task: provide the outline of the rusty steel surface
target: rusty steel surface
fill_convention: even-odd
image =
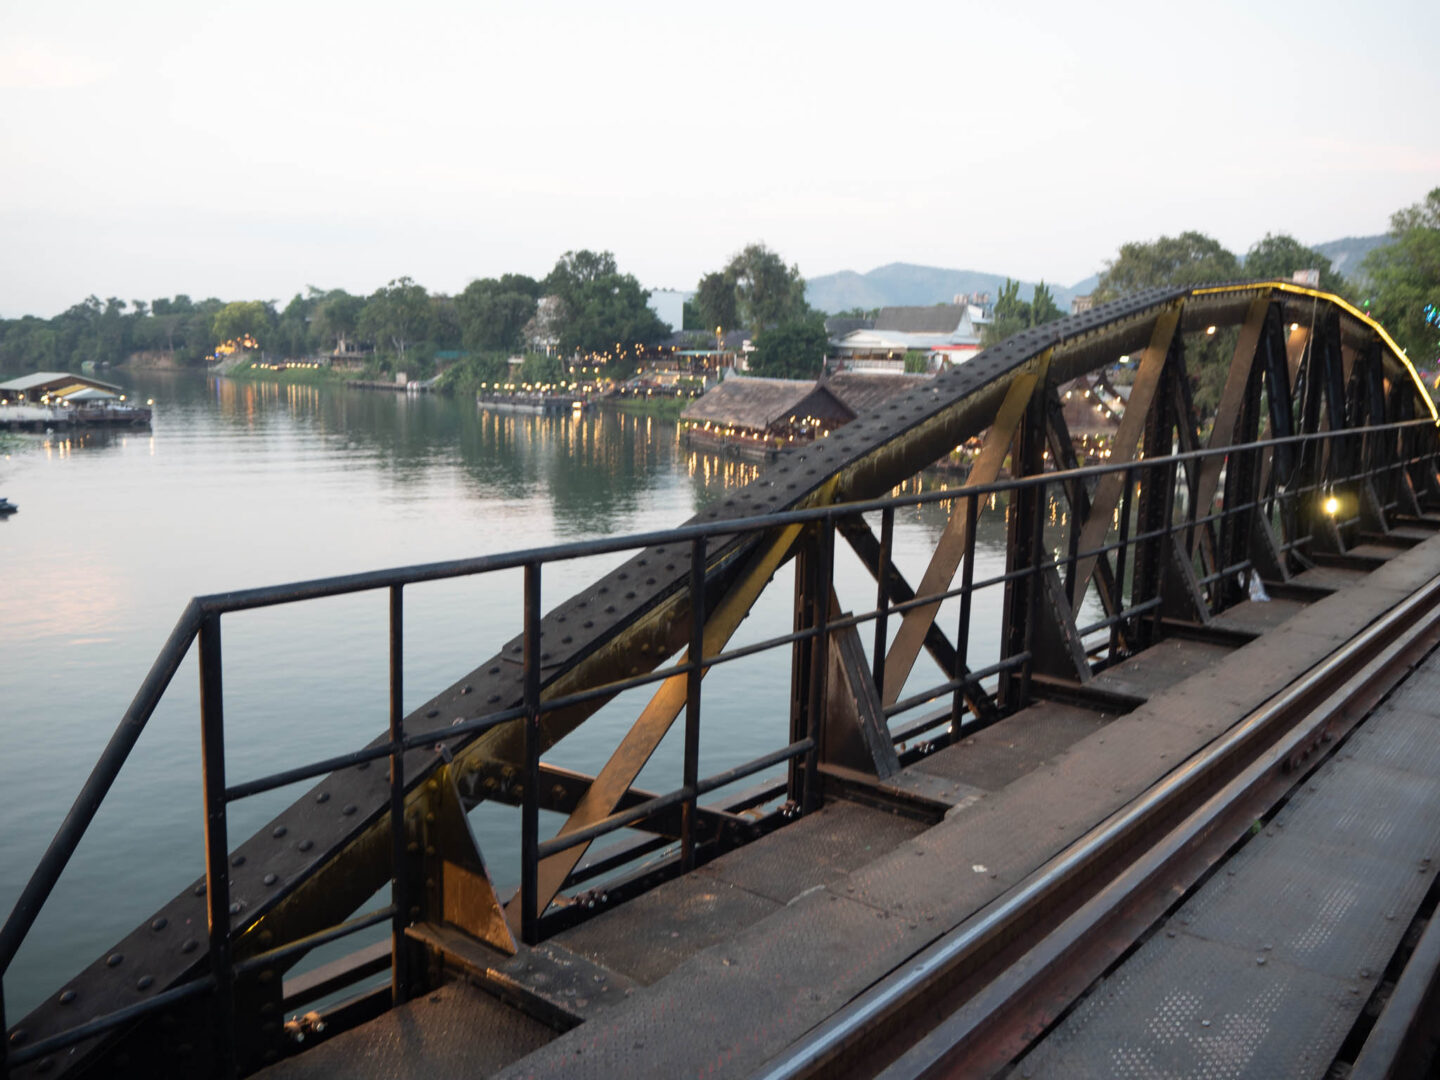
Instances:
[[[1176,332],[1247,323],[1261,300],[1277,309],[1288,324],[1333,326],[1332,348],[1375,357],[1405,415],[1432,408],[1407,363],[1372,322],[1337,299],[1279,283],[1154,289],[1018,335],[810,445],[788,451],[753,482],[691,520],[708,523],[880,496],[994,421],[1003,401],[1028,383],[1070,379],[1127,352],[1163,353]],[[230,878],[230,911],[214,913],[223,943],[240,960],[314,932],[353,911],[387,881],[391,874],[390,791],[383,765],[364,763],[331,774],[236,849],[219,871]],[[550,699],[652,669],[689,642],[691,552],[682,543],[652,545],[546,614],[538,627],[540,692]],[[22,1024],[32,1042],[92,1016],[126,1007],[201,975],[206,957],[206,896],[198,881],[35,1010]],[[516,772],[523,761],[522,724],[518,720],[454,745],[447,760],[426,749],[405,756],[407,819],[423,817],[441,771],[469,804],[504,793],[517,798]],[[517,706],[523,701],[523,643],[517,638],[491,659],[403,719],[406,732],[421,735]],[[705,612],[720,611],[728,600],[743,608],[769,566],[766,551],[784,558],[790,547],[778,529],[769,535],[715,538],[709,546],[703,573]],[[598,699],[544,715],[543,746],[552,746],[604,703]],[[633,774],[628,759],[614,774],[622,780],[598,805],[618,800]],[[1114,508],[1107,481],[1090,520],[1108,519]],[[1320,331],[1298,338],[1291,368],[1300,368],[1306,342]],[[565,874],[548,874],[542,900],[562,886]],[[1142,363],[1142,402],[1158,365]],[[58,1061],[62,1069],[86,1060],[85,1048]],[[1145,419],[1140,408],[1126,415],[1126,434]],[[674,702],[656,706],[662,728]],[[1091,573],[1092,561],[1077,577],[1077,592]],[[292,958],[269,973],[274,984]],[[203,598],[221,606],[232,597]]]
[[[1184,757],[1187,744],[1192,752],[1266,696],[1263,688],[1249,690],[1251,702],[1210,698],[1207,708],[1216,727],[1205,726],[1197,709],[1186,737],[1180,722],[1155,723],[1180,702],[1200,698],[1194,683],[1207,680],[1204,672],[1147,705],[1086,738],[1051,769],[1042,768],[829,886],[803,897],[807,918],[825,922],[830,932],[813,947],[838,951],[852,961],[810,988],[828,1002],[845,986],[857,993],[887,972],[905,969],[887,950],[862,959],[847,948],[849,904],[858,903],[875,913],[877,930],[899,921],[917,936],[898,941],[929,942],[999,899],[1045,859],[1064,850],[1090,823],[1102,820]],[[796,1039],[815,1021],[804,992],[782,1012],[774,988],[794,989],[785,971],[799,960],[785,943],[801,931],[790,908],[750,927],[732,941],[713,946],[587,1029],[574,1031],[513,1068],[513,1076],[603,1075],[627,1040],[645,1046],[628,1067],[641,1075],[672,1075],[710,1068],[718,1075],[749,1076],[768,1044],[771,1055],[783,1046],[786,1030]],[[1269,653],[1315,664],[1330,654],[1331,644],[1321,635],[1307,635],[1272,643],[1263,637],[1245,648],[1251,663],[1263,665]],[[1438,568],[1440,541],[1432,541],[1394,576]],[[1365,605],[1364,597],[1337,597],[1308,616],[1323,624],[1331,607]],[[744,1004],[714,1016],[699,1002],[737,999]],[[1368,605],[1372,620],[1387,609],[1383,598]],[[1117,729],[1129,719],[1133,731],[1126,742]],[[727,1047],[712,1060],[708,1047]],[[1146,731],[1147,750],[1135,745]],[[1100,740],[1116,740],[1111,751]]]
[[[1241,1078],[1325,1078],[1426,894],[1440,860],[1440,757],[1434,748],[1433,678],[1428,686],[1407,682],[1265,827],[1132,958],[1103,980],[1069,1018],[1019,1063],[1020,1075],[1154,1078],[1183,1074]],[[1420,671],[1433,676],[1440,664],[1433,656]]]

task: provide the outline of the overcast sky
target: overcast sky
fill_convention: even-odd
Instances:
[[[1434,60],[1434,0],[1159,3],[787,3],[405,2],[0,0],[0,315],[53,314],[90,294],[148,299],[172,294],[284,300],[308,284],[365,293],[402,274],[444,293],[509,270],[542,276],[567,248],[607,249],[647,286],[687,288],[749,241],[764,241],[809,276],[902,261],[1072,283],[1097,270],[1122,242],[1198,228],[1240,252],[1268,231],[1285,231],[1308,243],[1385,231],[1390,213],[1440,184],[1440,64]]]

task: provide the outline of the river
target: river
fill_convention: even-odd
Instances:
[[[21,510],[0,524],[0,738],[0,815],[0,904],[7,913],[189,598],[201,594],[672,526],[755,474],[755,467],[687,451],[671,421],[610,412],[553,418],[487,413],[468,400],[308,385],[232,381],[188,374],[135,373],[118,376],[133,397],[155,399],[154,429],[20,436],[6,441],[0,459],[0,492]],[[192,650],[5,981],[5,1001],[12,1022],[201,873],[203,848],[198,741],[198,681]],[[227,616],[224,639],[227,756],[230,782],[362,745],[383,729],[387,713],[385,597],[380,593]],[[408,709],[469,671],[520,630],[519,577],[514,575],[407,588],[405,678]],[[736,664],[722,690],[705,685],[702,774],[748,758],[784,742],[789,660],[777,654]],[[594,772],[636,710],[633,697],[615,703],[548,755],[558,764]],[[509,808],[482,807],[471,819],[502,887],[518,877],[518,827]],[[945,519],[934,507],[898,515],[896,557],[915,582]],[[791,591],[786,568],[763,597],[736,643],[788,631]],[[558,565],[545,576],[544,606],[557,604],[621,556]],[[285,790],[234,806],[230,833],[236,844],[299,793]],[[836,562],[854,608],[873,603],[873,584],[842,544]],[[1004,526],[997,513],[981,531],[980,576],[1004,564]],[[662,790],[679,785],[677,747],[663,746],[641,781]],[[999,610],[994,589],[977,607],[977,625]]]

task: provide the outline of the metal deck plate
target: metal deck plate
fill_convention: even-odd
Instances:
[[[1233,629],[1252,632],[1263,632],[1274,628],[1302,610],[1306,605],[1299,601],[1272,598],[1263,602],[1248,600],[1227,609],[1212,619],[1212,625],[1224,629]]]
[[[1150,697],[1208,668],[1235,650],[1227,646],[1177,638],[1162,641],[1141,653],[1097,675],[1093,681],[1096,686],[1146,698]]]
[[[1367,723],[1211,881],[1186,903],[1166,926],[1109,977],[1022,1063],[1021,1076],[1112,1077],[1323,1077],[1431,885],[1440,848],[1440,775],[1433,771],[1435,715],[1389,705],[1375,711]],[[1406,682],[1391,701],[1426,696],[1439,661],[1432,657],[1419,674]]]
[[[558,935],[554,941],[645,984],[656,981],[690,956],[731,937],[814,887],[842,879],[851,871],[885,855],[926,828],[925,824],[884,811],[846,803],[833,803],[755,843],[724,855],[686,878],[671,881],[638,898]]]
[[[759,925],[685,963],[660,985],[640,990],[598,1019],[570,1032],[500,1074],[506,1078],[584,1078],[712,1076],[744,1076],[761,1064],[773,1051],[834,1012],[870,982],[875,972],[891,970],[928,942],[923,928],[820,888],[803,896]]]
[[[762,844],[753,844],[730,853],[702,868],[697,876],[714,878],[780,903],[787,903],[815,886],[834,882],[893,851],[897,846],[927,830],[927,824],[889,812],[850,803],[832,803],[780,830]]]
[[[1116,719],[1113,715],[1055,702],[1043,702],[1031,706],[988,728],[965,737],[957,743],[925,758],[906,769],[959,781],[989,791],[997,791]]]
[[[781,904],[710,876],[695,874],[669,882],[554,937],[554,941],[604,967],[619,972],[645,986],[659,980],[685,960],[719,942],[724,941],[781,908]]]
[[[456,982],[389,1012],[371,1022],[253,1075],[264,1080],[329,1080],[336,1077],[357,1080],[437,1080],[444,1077],[486,1077],[537,1049],[556,1037],[556,1032],[465,982]]]
[[[1053,1035],[1020,1062],[1013,1076],[1064,1080],[1215,1080],[1311,1078],[1323,1076],[1352,1022],[1336,1013],[1348,1001],[1357,1012],[1370,989],[1276,962],[1259,963],[1254,953],[1181,935],[1151,938],[1115,975],[1108,977]],[[1330,1018],[1317,1023],[1312,1011]]]

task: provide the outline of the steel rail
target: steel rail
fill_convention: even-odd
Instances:
[[[1186,762],[1181,764],[1137,799],[1086,834],[1020,884],[852,1002],[755,1072],[751,1080],[796,1080],[816,1074],[843,1053],[855,1047],[958,968],[1033,927],[1052,898],[1084,872],[1127,848],[1153,822],[1177,813],[1179,804],[1244,753],[1260,754],[1282,736],[1287,725],[1297,722],[1296,711],[1314,709],[1317,693],[1326,696],[1399,636],[1413,631],[1419,615],[1428,612],[1430,626],[1440,619],[1440,577],[1436,577]]]
[[[817,524],[828,529],[840,517],[969,499],[973,507],[983,496],[1096,477],[1123,470],[1131,476],[1150,468],[1174,469],[1177,463],[1264,447],[1433,427],[1433,421],[1417,420],[1312,433],[1120,463],[1083,467],[964,488],[802,508],[707,522],[637,535],[576,542],[547,548],[322,579],[196,598],[190,602],[82,791],[0,931],[0,974],[6,971],[44,903],[182,660],[207,621],[216,625],[221,614],[319,598],[510,569],[537,570],[548,563],[684,540],[697,541],[719,536],[732,543],[739,535],[767,531],[789,524]],[[396,745],[422,746],[484,731],[501,723],[499,714],[489,714],[453,728],[402,737],[346,757],[356,763],[396,752]],[[265,780],[225,788],[222,773],[217,800],[227,803],[232,795],[254,794]],[[513,714],[538,716],[559,706],[539,700]],[[286,784],[320,774],[303,768],[286,772]],[[1037,571],[1035,567],[971,586],[975,588]],[[965,685],[965,680],[951,680],[939,692]]]

